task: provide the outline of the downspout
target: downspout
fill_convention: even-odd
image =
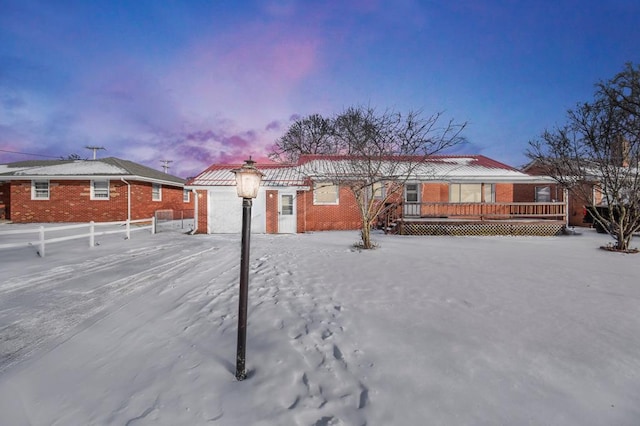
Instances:
[[[198,194],[196,190],[197,189],[192,189],[192,192],[194,196],[194,227],[190,234],[193,235],[197,232],[198,228],[199,215],[198,214]]]
[[[127,220],[131,222],[131,185],[123,178],[121,178],[121,181],[127,185]]]

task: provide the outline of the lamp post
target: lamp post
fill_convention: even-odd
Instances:
[[[249,158],[241,168],[232,170],[235,175],[238,196],[243,199],[241,250],[240,283],[238,324],[237,352],[236,357],[236,378],[240,381],[246,379],[245,357],[246,347],[247,311],[250,244],[251,218],[252,199],[257,196],[258,190],[263,174],[253,166],[256,163]]]

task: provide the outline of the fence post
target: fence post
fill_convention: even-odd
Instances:
[[[126,222],[126,239],[129,240],[130,238],[130,219],[127,219]]]
[[[45,257],[45,235],[44,226],[40,226],[39,229],[39,238],[40,252],[39,252],[41,257]]]
[[[156,232],[156,228],[157,222],[155,216],[156,215],[152,216],[152,221],[151,234],[155,234]]]
[[[94,221],[90,221],[90,240],[89,242],[90,248],[93,248],[95,244],[94,235],[94,231],[95,227],[94,225]]]

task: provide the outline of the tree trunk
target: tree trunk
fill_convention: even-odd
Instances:
[[[616,249],[623,251],[627,251],[629,248],[630,241],[631,239],[631,235],[625,235],[625,233],[623,228],[619,223],[617,226],[617,233],[616,237],[617,243]]]
[[[371,249],[372,247],[370,232],[370,224],[368,219],[363,219],[361,232],[362,246],[363,249]]]

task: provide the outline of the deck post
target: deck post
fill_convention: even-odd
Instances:
[[[565,225],[567,228],[569,225],[569,192],[567,188],[563,188],[564,213]]]

